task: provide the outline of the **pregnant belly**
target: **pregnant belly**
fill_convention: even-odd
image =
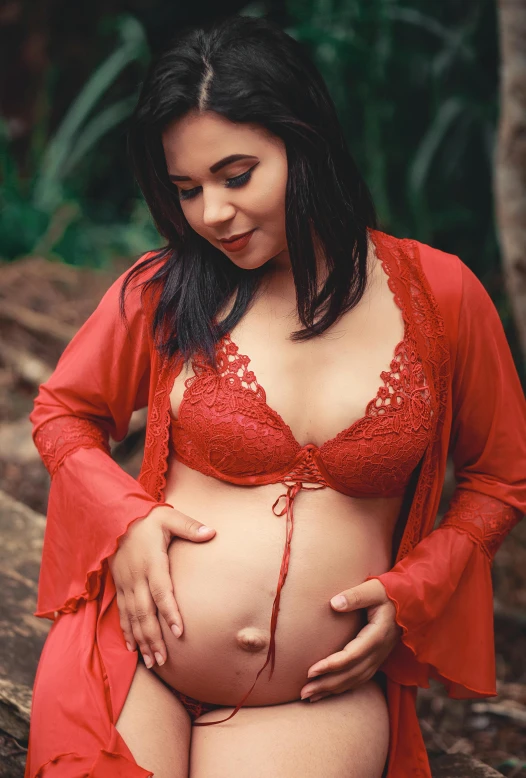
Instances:
[[[285,540],[285,516],[276,517],[270,508],[285,486],[277,484],[246,488],[224,483],[192,471],[177,462],[177,478],[169,477],[164,499],[180,511],[216,529],[216,534],[211,541],[198,544],[175,537],[168,550],[171,576],[184,627],[182,638],[175,638],[160,613],[159,618],[169,658],[163,667],[154,666],[157,674],[172,687],[199,700],[234,707],[249,690],[266,659],[271,635],[271,614],[278,583]],[[389,569],[392,530],[399,510],[399,500],[355,500],[328,488],[315,491],[301,491],[294,501],[294,528],[288,574],[282,591],[276,633],[275,669],[270,679],[270,662],[261,674],[245,705],[275,704],[298,699],[310,665],[344,648],[366,622],[365,610],[341,614],[332,610],[329,601],[335,594]]]

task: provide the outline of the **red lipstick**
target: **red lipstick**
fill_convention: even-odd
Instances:
[[[244,249],[248,243],[252,235],[256,228],[247,233],[238,236],[233,240],[228,241],[226,240],[222,240],[220,241],[223,247],[229,252],[234,251],[238,251]]]

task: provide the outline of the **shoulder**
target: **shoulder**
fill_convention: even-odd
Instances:
[[[420,289],[426,292],[431,301],[433,308],[437,308],[442,319],[448,336],[452,354],[454,354],[459,334],[459,326],[461,315],[463,319],[479,317],[482,311],[493,321],[497,313],[493,303],[483,284],[459,256],[442,250],[436,247],[412,238],[399,238],[380,232],[376,232],[385,247],[399,254],[399,261],[409,269],[408,278],[411,285],[417,282]],[[418,297],[413,290],[411,296],[413,300]]]
[[[460,257],[415,240],[422,269],[437,299],[443,306],[448,304],[460,310],[461,307],[466,307],[471,314],[478,314],[481,310],[494,311],[495,307],[491,298],[480,279],[476,275]]]
[[[412,265],[415,270],[420,274],[424,283],[428,285],[443,314],[449,316],[453,313],[459,313],[461,306],[467,303],[473,311],[485,307],[494,307],[491,298],[480,280],[459,256],[442,250],[418,240],[410,238],[398,238],[380,233],[379,234],[396,245],[408,264]]]
[[[452,254],[410,237],[400,238],[376,229],[373,234],[380,242],[384,248],[398,254],[399,260],[421,274],[430,285],[433,292],[439,295],[448,294],[453,295],[458,294],[462,286],[462,267],[463,263],[457,255]]]
[[[411,239],[417,259],[428,283],[439,304],[459,305],[462,294],[462,269],[464,265],[460,257],[415,239]]]
[[[485,342],[488,349],[490,341],[503,338],[504,333],[500,316],[494,303],[481,281],[471,269],[459,257],[418,241],[414,241],[422,271],[441,312],[449,342],[451,360],[456,361],[459,350],[473,350],[475,341]]]
[[[459,257],[410,237],[400,238],[375,230],[374,235],[385,251],[395,255],[398,271],[407,288],[407,292],[414,305],[424,310],[437,310],[441,315],[450,334],[454,333],[462,298],[462,262]],[[424,305],[423,297],[427,301]]]

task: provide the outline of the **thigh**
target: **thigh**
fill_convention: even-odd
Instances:
[[[142,662],[138,662],[136,672],[124,705],[115,727],[126,743],[136,761],[140,766],[153,772],[156,778],[188,778],[189,753],[191,734],[191,724],[189,716],[182,704],[156,675],[146,668]]]
[[[190,757],[190,778],[268,778],[269,774],[277,778],[361,778],[381,778],[388,752],[389,738],[389,725],[387,704],[383,692],[376,681],[371,680],[356,689],[337,695],[333,695],[313,703],[298,701],[278,705],[242,708],[231,720],[213,727],[193,727]],[[223,708],[202,715],[197,721],[211,721],[226,717],[234,708]]]

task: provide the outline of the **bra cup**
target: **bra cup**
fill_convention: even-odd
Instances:
[[[270,483],[273,475],[281,481],[303,449],[282,417],[267,404],[265,391],[258,383],[253,371],[248,370],[249,358],[238,353],[238,348],[226,334],[217,345],[219,372],[215,371],[206,361],[196,358],[193,363],[194,375],[185,381],[185,391],[179,407],[179,420],[172,419],[171,435],[176,458],[199,472],[226,480],[263,479]],[[317,450],[323,466],[332,479],[357,496],[388,496],[402,493],[430,441],[432,415],[430,391],[414,346],[408,341],[407,333],[395,349],[390,371],[381,372],[382,385],[367,406],[364,416],[321,446],[308,446]]]

